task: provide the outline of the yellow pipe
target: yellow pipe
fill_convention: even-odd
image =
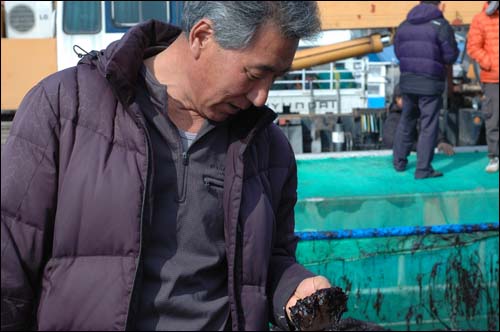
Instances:
[[[298,70],[314,66],[341,60],[344,59],[365,55],[371,53],[381,52],[385,46],[381,35],[377,34],[370,36],[324,46],[297,51],[292,64],[291,70]]]

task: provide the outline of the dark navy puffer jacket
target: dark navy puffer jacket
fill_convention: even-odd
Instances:
[[[455,63],[459,53],[453,30],[436,5],[422,3],[413,8],[409,13],[406,20],[398,27],[394,42],[396,55],[400,62],[400,86],[402,93],[429,95],[438,95],[444,91],[446,75],[446,65]]]
[[[80,330],[126,330],[132,295],[139,291],[136,273],[141,256],[143,216],[148,215],[150,178],[148,141],[142,111],[134,100],[135,83],[144,58],[168,46],[179,34],[180,30],[155,21],[150,21],[132,28],[120,41],[114,43],[102,52],[93,52],[83,58],[77,66],[51,75],[33,88],[24,99],[15,117],[10,137],[2,150],[1,167],[1,329]],[[265,107],[241,111],[230,124],[230,140],[225,167],[224,194],[224,224],[228,270],[228,296],[233,330],[266,330],[271,320],[286,328],[283,306],[300,281],[313,275],[295,261],[297,238],[294,234],[294,208],[297,184],[295,159],[290,145],[273,121],[275,114]]]

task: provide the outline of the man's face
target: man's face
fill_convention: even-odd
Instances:
[[[201,50],[195,69],[190,75],[191,79],[192,102],[196,110],[204,117],[214,121],[223,121],[240,110],[249,108],[252,104],[256,106],[264,106],[267,99],[269,90],[277,76],[281,76],[290,68],[298,43],[298,39],[287,39],[283,38],[277,28],[271,24],[265,24],[258,31],[250,46],[243,50],[226,50],[221,48],[212,36],[208,35],[209,40]]]

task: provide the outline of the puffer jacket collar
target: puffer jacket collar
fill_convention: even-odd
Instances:
[[[278,117],[275,112],[265,106],[262,107],[252,107],[237,114],[230,122],[230,128],[232,129],[233,137],[241,142],[241,147],[239,153],[241,156],[245,150],[255,136],[268,125]]]
[[[135,99],[135,85],[144,59],[159,53],[171,44],[182,31],[178,28],[174,26],[154,20],[149,20],[131,28],[121,39],[112,43],[104,50],[100,52],[93,51],[87,54],[79,63],[86,63],[97,66],[102,75],[109,81],[117,97],[124,106],[128,107]]]

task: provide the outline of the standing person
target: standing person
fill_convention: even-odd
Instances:
[[[270,321],[286,329],[288,309],[299,299],[331,285],[326,278],[314,275],[296,262],[297,238],[294,234],[294,209],[297,186],[296,164],[291,146],[273,121],[277,115],[264,105],[274,78],[284,74],[290,67],[300,39],[315,35],[321,29],[316,2],[261,2],[189,1],[184,3],[183,30],[152,20],[131,28],[124,37],[100,52],[91,51],[74,67],[57,73],[43,80],[28,93],[16,114],[10,137],[2,151],[1,266],[2,329],[79,330],[266,330]]]
[[[481,12],[474,17],[469,31],[467,45],[467,51],[470,57],[478,63],[481,69],[480,79],[482,83],[482,87],[486,98],[482,105],[482,109],[484,113],[489,162],[485,170],[488,172],[497,172],[499,169],[499,80],[499,18],[498,1],[488,1]]]
[[[438,7],[440,1],[421,1],[421,3],[412,9],[409,13],[406,20],[398,27],[394,42],[396,55],[400,62],[400,87],[403,97],[403,112],[396,132],[393,153],[393,166],[398,171],[405,171],[408,162],[407,158],[411,150],[418,120],[420,119],[420,130],[418,135],[417,152],[417,162],[415,174],[416,179],[432,178],[442,176],[441,172],[434,170],[431,164],[433,159],[439,127],[439,113],[442,106],[442,95],[444,91],[447,74],[447,65],[453,64],[457,58],[459,53],[453,30]]]

